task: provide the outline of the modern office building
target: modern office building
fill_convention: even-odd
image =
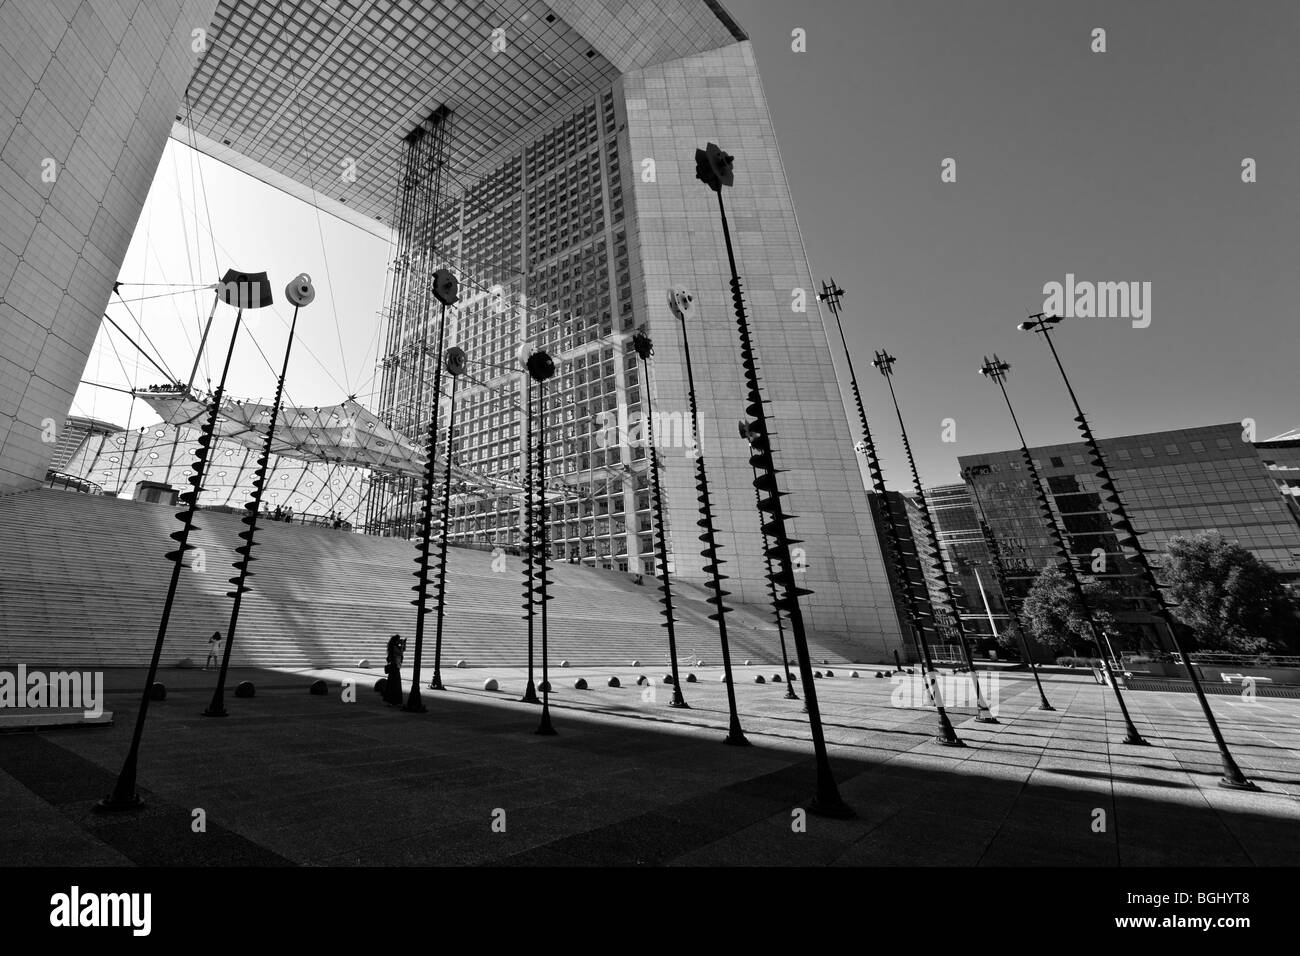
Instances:
[[[727,266],[715,198],[695,177],[694,150],[713,140],[736,157],[736,184],[725,196],[789,503],[810,626],[828,633],[851,634],[877,654],[899,643],[900,633],[781,157],[748,35],[716,0],[510,0],[490,5],[448,2],[433,17],[417,0],[354,0],[288,7],[245,0],[189,0],[160,17],[151,5],[111,0],[100,5],[0,4],[0,38],[17,68],[5,98],[17,120],[0,201],[0,491],[38,484],[51,460],[41,423],[63,421],[169,130],[175,138],[395,243],[391,295],[380,321],[384,385],[372,411],[407,436],[428,418],[438,321],[428,288],[435,267],[456,271],[464,300],[448,312],[445,342],[465,348],[471,364],[458,396],[455,461],[484,479],[476,491],[455,498],[454,540],[517,541],[521,501],[501,488],[522,476],[520,347],[549,350],[558,362],[544,411],[548,469],[561,491],[549,517],[556,557],[643,571],[650,556],[647,457],[638,433],[648,391],[656,411],[672,566],[683,579],[703,581],[680,328],[665,302],[670,287],[690,289],[700,317],[691,332],[702,450],[707,457],[727,584],[737,600],[762,603],[767,595],[747,444],[736,435],[744,410]],[[381,530],[410,501],[370,483],[353,518]],[[627,339],[642,328],[656,345],[649,371],[628,354]],[[796,289],[808,291],[806,312],[792,309]],[[52,158],[58,180],[42,179]]]
[[[1144,534],[1143,544],[1157,563],[1172,536],[1215,530],[1249,550],[1281,574],[1289,588],[1300,586],[1300,524],[1290,503],[1279,492],[1275,475],[1264,459],[1278,450],[1259,448],[1245,440],[1238,422],[1100,440],[1100,447],[1135,528]],[[1099,496],[1100,481],[1087,463],[1085,445],[1076,443],[1032,448],[1031,453],[1049,489],[1050,504],[1080,570],[1106,580],[1125,598],[1124,624],[1160,646],[1154,618],[1144,610],[1146,594],[1119,545]],[[962,470],[987,465],[974,480],[1008,570],[1010,599],[1024,598],[1038,570],[1054,562],[1051,541],[1040,517],[1029,474],[1018,449],[958,458]]]
[[[1290,507],[1298,522],[1300,522],[1300,429],[1295,429],[1272,438],[1254,443],[1256,449],[1274,481]]]
[[[993,638],[1004,628],[1008,620],[1007,609],[995,576],[991,556],[971,490],[964,482],[927,488],[925,494],[935,525],[940,554],[956,592],[955,598],[965,631],[970,638],[980,640]]]

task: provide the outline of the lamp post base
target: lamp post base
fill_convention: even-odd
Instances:
[[[1249,791],[1260,792],[1261,788],[1256,785],[1252,782],[1244,778],[1240,780],[1235,780],[1225,776],[1218,781],[1218,786],[1222,788],[1243,791]]]
[[[128,798],[120,798],[114,795],[103,798],[94,805],[93,810],[99,813],[114,813],[135,811],[143,808],[146,804],[137,794],[133,794]]]
[[[223,708],[216,709],[209,707],[202,712],[202,716],[211,717],[223,718],[228,716],[228,712]]]
[[[1134,746],[1147,746],[1149,745],[1147,741],[1134,731],[1129,734],[1122,742],[1124,744]]]
[[[814,797],[807,802],[807,811],[811,814],[823,817],[837,819],[852,819],[857,817],[857,813],[836,795],[828,798]]]
[[[974,722],[988,724],[999,724],[1001,723],[999,719],[991,715],[989,716],[977,716]]]

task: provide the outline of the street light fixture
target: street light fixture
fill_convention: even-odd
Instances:
[[[647,445],[650,480],[650,495],[654,524],[653,535],[659,572],[663,625],[667,630],[673,691],[669,706],[677,708],[689,708],[682,695],[676,649],[675,622],[663,513],[659,458],[654,436],[649,359],[653,352],[652,340],[644,331],[639,331],[632,338],[632,348],[641,360],[644,372],[641,387],[642,402],[644,409],[644,433]]]
[[[1001,723],[992,713],[983,695],[960,615],[957,610],[950,581],[939,544],[936,530],[928,502],[925,496],[905,425],[892,383],[893,367],[897,360],[885,350],[877,350],[873,364],[886,379],[900,428],[904,448],[911,472],[923,527],[930,545],[934,548],[936,569],[941,587],[940,605],[952,614],[960,646],[970,673],[976,697],[978,712],[975,721],[981,723]]]
[[[922,621],[924,610],[918,606],[919,588],[925,588],[923,580],[917,588],[911,579],[911,573],[899,527],[905,516],[896,514],[884,478],[843,327],[839,308],[845,291],[832,278],[829,284],[824,283],[818,299],[827,303],[835,319],[848,366],[850,381],[863,437],[859,445],[866,458],[874,490],[877,496],[889,546],[889,556],[894,566],[897,594],[913,633],[913,639],[922,650],[922,665],[931,694],[937,708],[940,731],[937,742],[949,746],[962,745],[948,717],[940,696],[935,693],[934,668]]]
[[[814,748],[816,769],[816,792],[806,808],[816,814],[842,818],[854,817],[855,813],[841,798],[830,767],[799,596],[812,593],[800,587],[795,573],[784,509],[771,444],[771,434],[759,381],[759,373],[742,292],[742,287],[726,214],[722,191],[734,185],[734,159],[713,143],[695,151],[696,176],[716,193],[730,272],[730,286],[737,327],[742,365],[745,381],[745,411],[759,441],[752,445],[750,462],[759,475],[753,483],[760,493],[759,512],[767,518],[762,525],[772,541],[768,551],[775,563],[775,580],[794,640]]]
[[[1164,624],[1174,648],[1181,658],[1220,753],[1223,773],[1219,783],[1222,787],[1241,790],[1259,790],[1243,774],[1229,750],[1205,695],[1196,671],[1178,636],[1176,623],[1139,537],[1140,533],[1133,528],[1100,448],[1082,410],[1050,335],[1051,327],[1062,322],[1061,317],[1040,313],[1029,316],[1027,321],[1019,324],[1019,330],[1041,334],[1047,343],[1076,411],[1075,422],[1089,449],[1092,463],[1102,479],[1103,499],[1112,506],[1114,518],[1108,513],[1112,527],[1118,532],[1120,545],[1131,550],[1140,575],[1156,603],[1156,614]]]

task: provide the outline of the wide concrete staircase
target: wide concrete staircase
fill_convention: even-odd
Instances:
[[[176,545],[167,537],[180,527],[175,508],[42,488],[0,497],[0,663],[36,666],[142,666],[150,660],[172,564],[162,556]],[[276,667],[347,666],[366,658],[381,668],[387,636],[397,631],[408,638],[408,665],[414,642],[414,548],[406,541],[271,522],[259,523],[249,594],[244,595],[232,659],[236,664]],[[553,569],[548,633],[551,659],[583,666],[641,661],[646,668],[667,665],[667,642],[653,581],[639,587],[623,574],[559,563]],[[444,667],[464,658],[470,665],[517,665],[526,661],[526,626],[522,617],[522,561],[514,556],[494,564],[491,553],[452,548],[447,573],[448,610],[443,635]],[[172,667],[186,658],[203,663],[209,634],[226,630],[232,601],[226,596],[241,525],[236,515],[200,511],[190,543],[196,546],[182,572],[161,664]],[[703,589],[683,583],[675,586],[678,658],[703,659],[708,667],[720,666],[720,645]],[[740,605],[727,621],[734,661],[780,661],[777,632],[766,609]],[[849,661],[863,657],[849,640],[810,634],[813,660]],[[425,667],[432,665],[435,619],[432,599],[425,627]]]

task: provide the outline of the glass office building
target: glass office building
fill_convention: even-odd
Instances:
[[[1233,423],[1100,440],[1101,449],[1133,524],[1156,563],[1172,537],[1214,530],[1250,551],[1281,574],[1289,589],[1300,587],[1300,521],[1291,503],[1280,493],[1275,473],[1264,461],[1270,453],[1246,440],[1240,423]],[[1147,609],[1147,595],[1128,558],[1122,552],[1099,497],[1100,481],[1087,462],[1085,445],[1075,443],[1032,448],[1032,455],[1048,487],[1050,504],[1080,570],[1108,581],[1123,597],[1125,627],[1160,646],[1157,628]],[[1008,569],[1010,598],[1024,598],[1038,570],[1054,562],[1051,541],[1040,517],[1029,474],[1018,450],[959,457],[960,468],[988,466],[974,481]]]

